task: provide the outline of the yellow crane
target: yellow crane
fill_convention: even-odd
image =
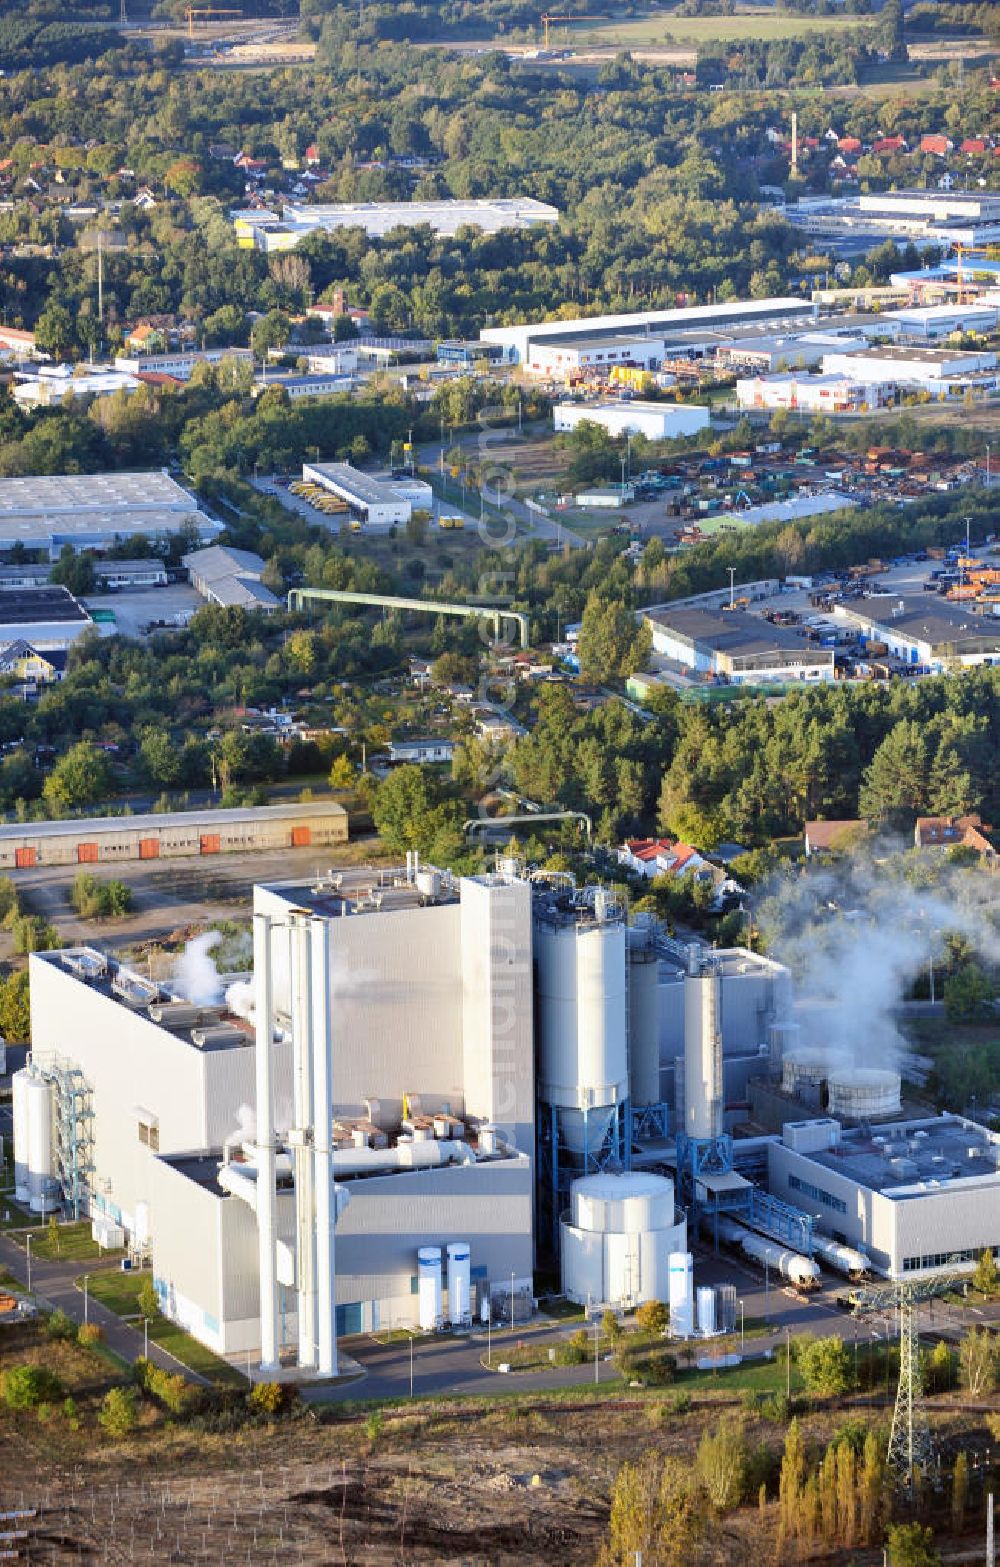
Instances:
[[[184,13],[187,24],[189,40],[194,38],[194,18],[205,18],[231,16],[243,16],[242,9],[207,7],[196,8],[188,6]]]
[[[552,23],[582,21],[588,18],[577,14],[571,15],[559,15],[543,13],[540,18],[543,28],[543,47],[548,50],[550,42],[550,26]]]

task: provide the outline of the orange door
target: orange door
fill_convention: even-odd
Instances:
[[[300,826],[298,827],[293,827],[291,833],[291,847],[307,847],[311,845],[311,830],[309,826]]]
[[[140,859],[150,859],[159,857],[160,845],[158,838],[146,838],[139,841],[139,855]]]
[[[15,849],[15,864],[16,868],[33,868],[37,863],[37,851],[33,848],[25,847]]]
[[[99,857],[98,850],[98,844],[91,842],[82,842],[77,845],[78,863],[92,863],[97,862]]]
[[[200,840],[200,852],[203,854],[218,854],[221,850],[221,838],[219,834],[202,834]]]

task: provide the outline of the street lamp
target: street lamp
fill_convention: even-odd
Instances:
[[[31,1290],[31,1250],[32,1236],[29,1232],[26,1239],[27,1265],[27,1291],[30,1296]]]
[[[741,1357],[741,1359],[744,1355],[745,1349],[744,1310],[744,1302],[741,1298],[738,1303],[740,1312]]]
[[[89,1275],[84,1273],[83,1280],[84,1308],[84,1320],[85,1326],[89,1321],[89,1291],[88,1287],[89,1281]]]
[[[414,1389],[413,1338],[412,1330],[409,1335],[409,1395],[412,1400]]]
[[[148,1359],[148,1327],[149,1325],[148,1318],[144,1317],[143,1319],[144,1339],[144,1359]],[[249,1354],[248,1356],[248,1364],[249,1362]]]
[[[487,1363],[489,1369],[491,1366],[491,1304],[488,1297],[485,1302],[485,1313],[487,1326],[488,1340]]]
[[[512,1270],[511,1275],[510,1304],[511,1330],[513,1333],[515,1325],[515,1308],[514,1304],[515,1276],[514,1270]]]
[[[599,1384],[599,1319],[595,1313],[594,1320],[594,1377],[595,1385]]]

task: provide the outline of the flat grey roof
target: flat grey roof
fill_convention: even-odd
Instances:
[[[334,867],[331,871],[313,880],[296,880],[263,884],[263,890],[286,900],[290,905],[321,915],[340,916],[345,913],[388,912],[422,906],[425,899],[417,883],[405,881],[405,872],[398,867],[384,870],[368,867],[341,870]],[[454,903],[458,897],[458,882],[449,876],[440,876],[438,903]]]
[[[836,1148],[802,1155],[810,1160],[867,1188],[891,1197],[907,1197],[933,1193],[951,1181],[973,1178],[991,1178],[1000,1184],[1000,1139],[974,1123],[957,1116],[943,1116],[935,1119],[881,1124],[875,1136],[859,1129],[844,1131]]]
[[[91,618],[67,589],[59,584],[34,587],[27,586],[6,590],[0,600],[0,626],[26,626],[38,623],[65,622],[86,622]]]
[[[860,359],[876,358],[890,363],[903,362],[914,362],[930,365],[943,365],[984,352],[978,349],[974,350],[924,347],[878,346],[852,352],[851,356]]]
[[[308,471],[328,480],[363,505],[400,503],[404,498],[393,485],[361,472],[348,464],[324,464],[306,464]]]
[[[960,640],[1000,644],[1000,617],[974,612],[968,603],[954,602],[927,594],[919,598],[893,595],[884,599],[855,601],[835,608],[835,616],[849,618],[888,634],[904,635],[914,640],[926,641],[935,646]]]
[[[652,624],[713,652],[741,655],[765,653],[775,650],[786,652],[796,651],[804,656],[820,653],[818,649],[786,628],[772,625],[758,617],[741,610],[719,611],[698,607],[675,607],[664,605],[645,610],[644,615]]]
[[[0,841],[16,841],[41,837],[78,836],[82,833],[94,833],[146,831],[155,832],[172,827],[208,827],[252,822],[264,818],[284,819],[301,817],[306,815],[336,817],[345,815],[344,806],[332,801],[312,801],[307,804],[295,804],[152,814],[120,815],[91,818],[72,818],[0,825]]]
[[[243,575],[262,575],[266,566],[264,559],[254,552],[226,546],[215,545],[185,554],[182,558],[182,565],[187,569],[196,573],[203,581],[210,582],[236,574]]]
[[[144,472],[33,476],[0,479],[0,518],[39,516],[52,523],[64,513],[95,512],[107,516],[118,510],[129,512],[197,512],[197,501],[163,470]]]

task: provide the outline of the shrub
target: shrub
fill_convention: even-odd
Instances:
[[[670,1400],[668,1407],[673,1414],[682,1415],[689,1413],[692,1408],[692,1400],[690,1395],[684,1392],[675,1394]]]
[[[62,1412],[63,1416],[72,1431],[78,1430],[80,1426],[80,1420],[76,1403],[72,1397],[66,1397],[63,1402],[62,1407]]]
[[[114,1439],[125,1437],[134,1430],[138,1421],[138,1398],[134,1389],[127,1387],[113,1387],[105,1396],[98,1415],[98,1422],[107,1435]]]
[[[383,1414],[379,1411],[373,1411],[366,1417],[365,1428],[366,1437],[373,1448],[384,1432],[385,1422]]]
[[[748,1454],[742,1426],[734,1422],[724,1421],[713,1430],[706,1431],[698,1446],[695,1465],[697,1476],[714,1507],[720,1511],[730,1511],[738,1506],[743,1496],[748,1466]]]
[[[808,1394],[823,1397],[837,1397],[846,1392],[851,1384],[852,1374],[847,1347],[839,1337],[833,1336],[827,1338],[803,1339],[796,1347],[798,1365]]]
[[[104,1336],[103,1330],[99,1324],[88,1322],[80,1326],[77,1332],[77,1340],[82,1347],[91,1348],[102,1341]]]
[[[603,1314],[601,1320],[601,1333],[606,1342],[613,1346],[619,1341],[622,1333],[621,1325],[614,1311],[607,1309]]]
[[[275,1416],[288,1405],[290,1390],[278,1382],[259,1382],[254,1385],[247,1397],[248,1406],[256,1413]]]
[[[642,1303],[637,1309],[635,1314],[637,1325],[645,1332],[651,1335],[660,1335],[666,1330],[669,1318],[668,1308],[663,1302],[654,1300]]]
[[[50,1403],[63,1397],[63,1388],[58,1377],[45,1367],[23,1365],[14,1367],[4,1373],[2,1379],[2,1398],[8,1407],[17,1410],[35,1408],[44,1403]]]
[[[117,879],[105,881],[88,872],[81,871],[73,879],[70,890],[70,901],[75,911],[85,918],[117,917],[129,912],[132,906],[132,892],[127,884]]]
[[[171,1414],[181,1415],[189,1411],[196,1398],[195,1391],[180,1373],[171,1373],[150,1362],[146,1362],[145,1381],[145,1390]]]
[[[77,1327],[67,1313],[60,1309],[56,1309],[46,1320],[45,1329],[48,1337],[54,1341],[72,1341],[77,1335]]]
[[[782,1425],[787,1424],[791,1413],[791,1404],[786,1394],[777,1392],[766,1395],[760,1402],[760,1416],[767,1421]]]

